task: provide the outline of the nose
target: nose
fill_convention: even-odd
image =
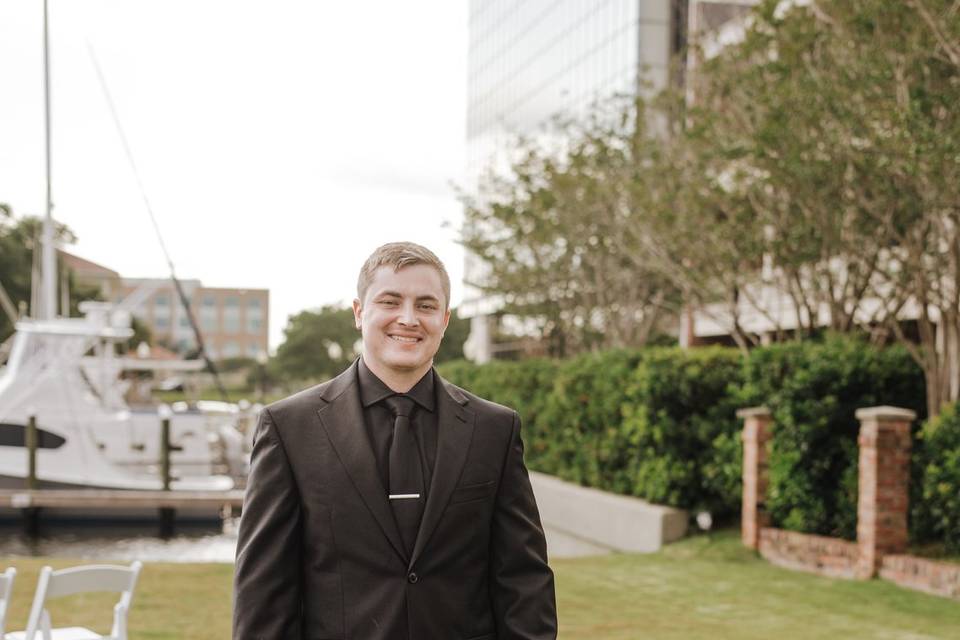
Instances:
[[[419,319],[415,311],[414,303],[410,302],[402,304],[400,316],[397,321],[404,326],[417,326],[419,323]]]

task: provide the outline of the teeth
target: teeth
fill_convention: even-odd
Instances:
[[[407,343],[413,343],[418,341],[418,338],[407,337],[397,336],[389,336],[391,339],[402,342]]]

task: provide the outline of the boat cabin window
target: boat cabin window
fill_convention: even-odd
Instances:
[[[26,426],[21,424],[7,423],[0,423],[0,446],[19,447],[26,447]],[[61,447],[66,441],[63,437],[47,431],[37,428],[38,444],[38,449],[55,449]]]

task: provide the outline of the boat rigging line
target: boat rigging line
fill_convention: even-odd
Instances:
[[[223,401],[229,403],[229,398],[213,360],[209,356],[201,332],[181,283],[175,273],[175,268],[163,238],[147,193],[123,128],[106,80],[93,47],[88,39],[87,48],[115,126],[119,136],[146,210],[170,271],[170,277],[189,322],[197,342],[199,352],[205,362],[207,368],[213,376],[215,383]]]

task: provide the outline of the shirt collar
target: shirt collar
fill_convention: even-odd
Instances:
[[[361,356],[358,366],[358,379],[361,403],[364,409],[390,396],[403,394],[397,394],[393,391],[368,368]],[[419,406],[432,412],[435,408],[434,379],[434,372],[432,366],[423,377],[405,394],[413,399]]]

